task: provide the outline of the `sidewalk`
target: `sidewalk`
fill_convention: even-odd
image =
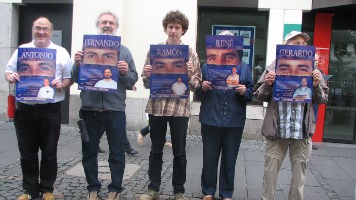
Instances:
[[[313,154],[308,165],[304,196],[305,200],[321,200],[330,199],[355,200],[356,184],[356,145],[351,145],[327,143],[316,144],[320,150],[313,150]],[[58,199],[75,200],[86,199],[87,193],[86,188],[87,184],[81,168],[81,142],[77,128],[63,125],[58,148],[58,174],[55,186],[55,194]],[[236,167],[234,199],[259,200],[261,195],[264,160],[264,141],[244,140],[241,145]],[[0,200],[14,199],[22,193],[22,180],[17,143],[13,122],[0,121]],[[148,160],[150,148],[149,137],[145,138],[145,144],[141,147],[137,145],[135,133],[129,131],[128,136],[132,146],[140,153],[136,156],[126,156],[126,167],[123,185],[124,189],[120,199],[138,199],[141,194],[147,190],[148,178]],[[186,195],[187,199],[200,199],[202,195],[200,187],[200,179],[202,160],[202,145],[201,136],[187,135],[187,156],[188,164],[187,168]],[[162,172],[162,181],[160,195],[160,199],[173,199],[173,191],[171,182],[172,168],[172,151],[171,147],[165,147],[164,152]],[[288,198],[289,185],[291,176],[291,169],[288,156],[287,156],[280,170],[276,195],[276,200],[283,200]],[[108,156],[108,146],[104,135],[100,146],[107,152],[99,155],[100,177],[102,177],[102,190],[99,197],[106,199],[110,175],[107,162]]]

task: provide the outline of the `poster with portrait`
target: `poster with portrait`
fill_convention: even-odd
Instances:
[[[150,98],[189,98],[188,79],[187,64],[189,57],[189,45],[150,45],[150,63],[152,67],[150,78]]]
[[[252,68],[253,70],[254,66],[254,62],[253,64],[254,58],[253,60],[254,56],[255,34],[255,26],[242,26],[222,25],[213,25],[212,28],[212,33],[213,35],[217,35],[223,31],[227,30],[233,33],[234,35],[243,37],[243,49],[244,51],[242,60]]]
[[[282,45],[277,45],[276,58],[276,69],[275,67],[276,76],[274,88],[274,92],[273,101],[291,102],[308,103],[312,102],[312,97],[313,83],[312,74],[314,67],[315,47],[313,46]]]
[[[121,42],[121,37],[117,36],[107,35],[84,35],[83,42],[83,60],[82,64],[79,69],[78,88],[80,90],[87,90],[105,92],[109,92],[113,93],[117,91],[117,87],[119,76],[119,71],[117,67],[119,59],[120,50]]]
[[[20,78],[20,82],[16,82],[16,100],[20,102],[24,101],[45,102],[54,102],[55,89],[50,83],[55,79],[56,67],[56,49],[40,48],[18,48],[17,71]]]
[[[241,68],[240,64],[241,64],[243,52],[243,37],[239,36],[217,35],[207,35],[206,38],[207,67],[207,79],[215,89],[227,90],[231,89],[235,89],[240,82]]]

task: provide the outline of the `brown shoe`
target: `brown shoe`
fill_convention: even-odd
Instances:
[[[146,192],[142,195],[141,194],[140,200],[154,200],[158,199],[159,195],[158,192],[151,190],[149,190]]]
[[[30,195],[28,194],[23,194],[16,199],[18,200],[28,200],[32,199]]]
[[[49,192],[47,192],[43,194],[42,199],[45,200],[55,200],[55,195],[54,197],[53,193]]]
[[[97,191],[92,191],[94,192],[89,192],[88,197],[87,195],[87,200],[99,200],[98,193]]]

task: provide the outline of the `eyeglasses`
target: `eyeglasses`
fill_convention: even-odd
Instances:
[[[34,29],[36,31],[41,31],[42,30],[44,32],[48,32],[50,30],[49,27],[45,27],[35,26]]]
[[[300,45],[304,46],[307,45],[307,42],[301,41],[289,41],[288,40],[287,45]]]

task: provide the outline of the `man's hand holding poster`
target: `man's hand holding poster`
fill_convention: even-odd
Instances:
[[[119,75],[118,65],[121,41],[121,37],[117,36],[105,35],[84,35],[83,44],[83,63],[80,67],[79,73],[78,88],[80,90],[88,90],[106,92],[116,92],[118,83]]]
[[[152,67],[150,82],[150,98],[188,98],[189,94],[188,87],[188,79],[187,64],[189,56],[189,45],[150,45],[150,63]]]
[[[243,37],[239,36],[215,35],[207,35],[206,40],[207,64],[208,81],[210,81],[212,86],[216,89],[226,90],[231,89],[236,89],[239,83],[239,78],[241,74],[241,69],[240,65],[242,61],[243,47]]]
[[[16,83],[16,100],[20,102],[23,101],[50,102],[54,102],[54,96],[55,90],[51,83],[55,78],[56,66],[56,49],[40,48],[19,48],[18,50],[17,71],[20,77],[20,81]]]
[[[296,102],[309,103],[312,101],[312,93],[313,83],[312,74],[314,67],[315,47],[313,46],[282,45],[277,45],[276,62],[276,76],[274,88],[274,95],[273,97],[274,101],[292,102]]]

